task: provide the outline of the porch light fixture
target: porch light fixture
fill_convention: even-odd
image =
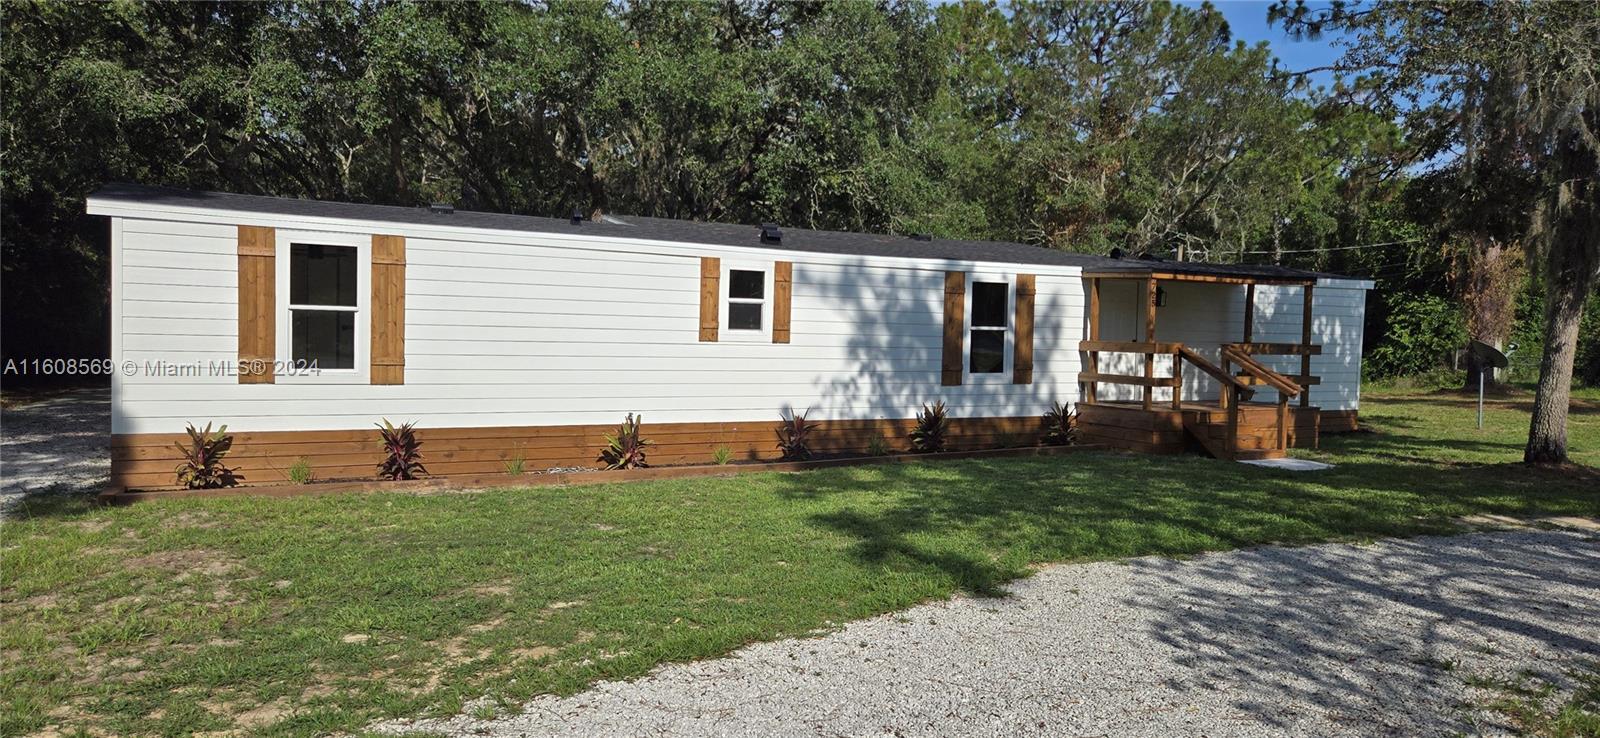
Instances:
[[[781,243],[782,237],[781,231],[778,225],[770,223],[764,223],[760,225],[760,241],[763,243]]]
[[[1164,288],[1163,288],[1158,285],[1156,289],[1155,300],[1155,305],[1158,307],[1165,307],[1167,304],[1167,294]]]

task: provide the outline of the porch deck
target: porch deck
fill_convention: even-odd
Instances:
[[[1163,404],[1146,410],[1140,401],[1121,401],[1081,405],[1078,410],[1079,433],[1083,442],[1154,454],[1172,454],[1198,450],[1222,458],[1245,460],[1283,457],[1285,448],[1314,448],[1319,442],[1321,413],[1318,407],[1288,407],[1280,441],[1279,406],[1274,403],[1241,403],[1237,423],[1232,432],[1233,446],[1229,448],[1229,409],[1220,402],[1183,402],[1176,408]]]
[[[1218,458],[1240,460],[1282,458],[1290,447],[1316,447],[1320,433],[1321,410],[1310,403],[1309,389],[1322,381],[1311,373],[1311,358],[1321,353],[1322,346],[1312,343],[1312,309],[1315,278],[1202,277],[1191,274],[1166,273],[1153,265],[1145,271],[1089,273],[1089,339],[1079,343],[1088,360],[1081,376],[1085,392],[1077,411],[1081,437],[1088,442],[1148,453],[1176,453],[1198,448]],[[1222,288],[1246,290],[1241,341],[1219,345],[1220,365],[1181,342],[1157,341],[1156,320],[1161,281],[1165,280],[1210,282]],[[1300,343],[1261,343],[1254,340],[1253,322],[1256,287],[1258,283],[1295,284],[1303,289],[1302,331]],[[1143,289],[1141,341],[1106,341],[1101,337],[1101,281],[1105,279],[1137,280]],[[1218,386],[1217,399],[1184,397],[1183,369],[1186,363],[1214,379]],[[1101,353],[1142,355],[1143,374],[1116,374],[1103,372]],[[1097,390],[1100,384],[1137,387],[1142,393],[1141,401],[1100,401]],[[1299,372],[1285,376],[1262,363],[1256,356],[1298,356]],[[1170,356],[1171,376],[1155,376],[1155,357]],[[1249,402],[1260,388],[1277,394],[1274,403]],[[1157,388],[1168,390],[1169,398],[1156,400]],[[1291,398],[1298,399],[1298,407],[1290,407]]]

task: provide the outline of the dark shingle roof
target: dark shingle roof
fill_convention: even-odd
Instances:
[[[756,226],[629,216],[615,216],[574,225],[567,219],[457,210],[447,214],[421,208],[337,202],[189,190],[114,182],[106,185],[90,195],[97,199],[145,204],[206,208],[288,216],[319,217],[544,233],[564,233],[770,249],[777,251],[914,259],[959,260],[1080,267],[1099,271],[1166,272],[1271,277],[1314,277],[1313,273],[1281,267],[1144,261],[1080,254],[1018,243],[943,239],[920,241],[904,236],[811,230],[783,227],[781,244],[764,243]]]

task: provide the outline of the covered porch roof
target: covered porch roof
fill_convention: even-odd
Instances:
[[[1227,284],[1244,284],[1314,285],[1320,277],[1332,276],[1314,272],[1273,265],[1220,264],[1131,258],[1111,260],[1083,268],[1084,278],[1159,280],[1166,281],[1208,282]]]

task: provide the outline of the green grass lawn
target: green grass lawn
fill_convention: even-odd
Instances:
[[[514,489],[470,494],[385,494],[269,499],[179,499],[105,510],[80,501],[36,501],[2,531],[0,600],[3,733],[84,729],[114,734],[238,729],[277,735],[357,729],[376,717],[459,712],[465,702],[487,695],[506,706],[545,692],[571,693],[598,679],[639,676],[660,663],[716,656],[753,641],[805,633],[962,591],[989,596],[1036,564],[1156,554],[1174,556],[1274,542],[1299,543],[1453,531],[1451,518],[1470,513],[1600,515],[1600,477],[1591,469],[1540,471],[1517,467],[1526,430],[1526,400],[1493,403],[1484,432],[1472,429],[1472,402],[1456,397],[1394,391],[1365,397],[1362,419],[1374,431],[1330,438],[1304,455],[1338,464],[1331,472],[1287,473],[1200,458],[1090,453],[1060,457],[935,463],[573,488]],[[1574,461],[1600,467],[1600,392],[1576,400],[1570,430]]]

